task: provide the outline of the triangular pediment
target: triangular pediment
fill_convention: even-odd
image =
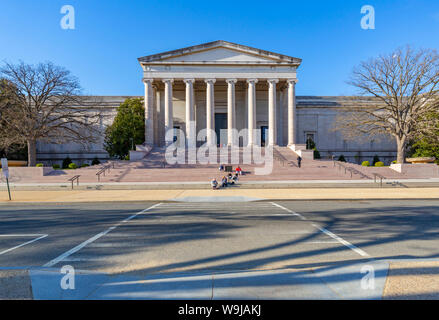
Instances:
[[[227,48],[221,47],[217,47],[219,48],[205,50],[200,52],[184,54],[179,56],[166,58],[161,61],[183,62],[187,61],[188,62],[230,62],[234,61],[239,62],[273,62],[278,60],[266,58]]]
[[[232,63],[242,63],[246,64],[251,63],[261,64],[265,63],[270,64],[292,64],[297,66],[301,64],[301,59],[254,48],[233,43],[220,40],[213,42],[152,55],[143,57],[138,59],[140,63],[201,63],[205,64]]]

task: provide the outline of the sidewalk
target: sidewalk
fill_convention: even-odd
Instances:
[[[394,261],[372,260],[353,264],[342,264],[330,267],[326,266],[306,269],[245,270],[230,272],[180,273],[153,274],[144,276],[137,275],[111,274],[75,270],[75,290],[65,290],[60,287],[61,279],[66,275],[61,273],[59,268],[0,268],[0,299],[68,300],[153,299],[193,299],[197,300],[228,299],[390,299],[438,299],[439,282],[436,278],[439,261]],[[374,281],[372,287],[362,287],[362,281],[365,275],[363,266],[374,269]]]
[[[124,202],[147,201],[188,201],[192,202],[203,201],[223,201],[225,198],[229,200],[238,199],[251,201],[252,200],[360,200],[387,199],[439,199],[439,187],[426,187],[424,188],[308,188],[244,189],[233,188],[216,190],[187,190],[181,189],[165,190],[74,190],[52,191],[12,191],[12,202],[9,201],[7,191],[0,191],[0,203],[41,202],[61,203],[66,202],[110,202],[117,201]]]
[[[366,264],[374,267],[375,273],[375,285],[373,289],[364,289],[361,285],[361,281],[364,275],[361,271],[363,264],[340,265],[336,267],[324,267],[308,269],[244,270],[229,272],[177,273],[152,274],[144,276],[136,275],[115,275],[75,270],[75,288],[71,290],[65,290],[60,287],[61,280],[65,275],[60,273],[60,269],[48,268],[35,268],[19,271],[25,279],[9,277],[7,287],[0,288],[0,296],[9,296],[22,299],[53,300],[85,299],[90,300],[113,299],[198,299],[206,300],[223,299],[382,299],[388,267],[388,263],[380,261],[371,261]],[[12,272],[9,270],[0,271],[0,273]]]

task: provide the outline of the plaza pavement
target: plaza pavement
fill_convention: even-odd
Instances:
[[[341,200],[388,199],[439,199],[439,187],[426,187],[424,188],[291,188],[285,189],[281,188],[277,189],[262,188],[258,189],[246,189],[228,188],[217,190],[192,190],[188,189],[154,190],[65,190],[61,191],[41,190],[26,191],[22,190],[12,190],[12,202],[55,202],[59,203],[70,202],[111,202],[117,201],[124,202],[147,201],[230,201],[234,199],[238,201],[246,200]],[[4,189],[0,191],[0,202],[9,203],[8,192]]]

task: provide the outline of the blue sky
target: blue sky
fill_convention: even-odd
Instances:
[[[85,94],[106,95],[142,95],[141,69],[137,61],[137,57],[221,39],[301,58],[303,62],[298,73],[297,95],[349,95],[357,92],[345,83],[353,67],[363,60],[408,44],[418,47],[439,49],[439,0],[387,0],[280,1],[234,0],[213,1],[119,0],[0,0],[0,61],[36,63],[42,61],[51,61],[67,68],[79,78]],[[72,5],[75,9],[75,30],[64,30],[59,26],[62,15],[59,11],[63,5]],[[375,30],[364,30],[359,26],[362,15],[360,11],[363,5],[372,5],[375,9]]]

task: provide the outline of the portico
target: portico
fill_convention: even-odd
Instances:
[[[296,109],[295,86],[297,79],[296,71],[301,63],[301,59],[223,41],[217,41],[200,45],[144,57],[138,59],[143,69],[143,80],[145,87],[145,143],[149,145],[164,145],[171,141],[165,141],[166,131],[176,128],[184,131],[188,146],[195,146],[197,133],[203,129],[207,129],[206,143],[214,146],[217,142],[213,135],[215,131],[215,115],[227,114],[227,122],[227,134],[220,140],[230,146],[261,144],[261,137],[256,130],[268,130],[268,137],[263,143],[270,145],[294,145],[296,141]],[[237,130],[248,129],[246,137],[237,137]]]

